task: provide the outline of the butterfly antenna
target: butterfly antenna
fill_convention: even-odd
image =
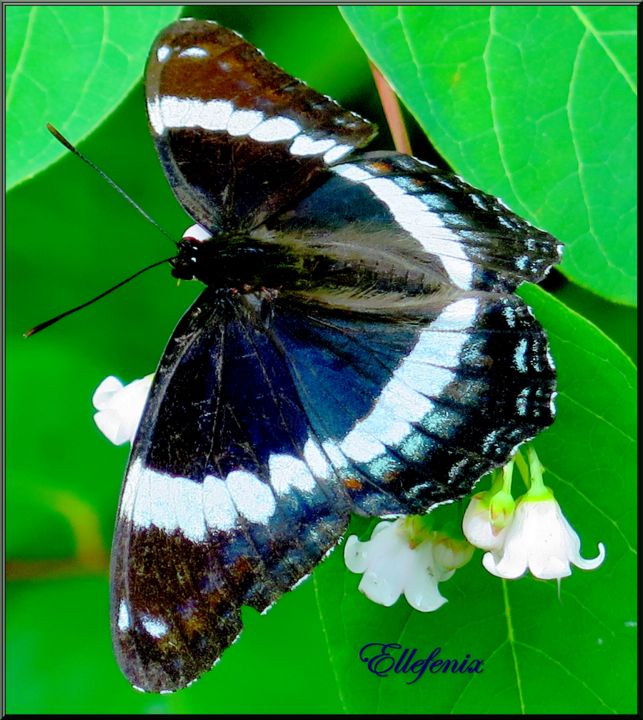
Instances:
[[[174,238],[165,230],[118,185],[101,169],[85,156],[73,145],[52,125],[47,123],[46,127],[51,134],[65,147],[78,157],[96,172],[127,201],[149,222],[160,231],[160,232],[174,243]]]
[[[158,266],[172,261],[175,257],[170,257],[156,262],[138,271],[97,296],[86,302],[62,313],[44,322],[37,325],[31,329],[24,333],[24,337],[30,337],[37,333],[54,324],[65,317],[74,313],[94,303],[149,270]]]

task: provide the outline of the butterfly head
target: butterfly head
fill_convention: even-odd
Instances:
[[[203,255],[204,249],[212,238],[212,235],[204,228],[201,225],[195,224],[186,230],[178,244],[178,254],[172,261],[172,275],[177,278],[187,280],[194,279],[197,275],[198,267],[202,264],[201,259]]]

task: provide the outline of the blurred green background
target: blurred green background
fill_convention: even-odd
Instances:
[[[116,667],[109,638],[107,561],[127,447],[113,448],[93,426],[91,395],[109,373],[128,381],[153,371],[174,325],[200,289],[193,282],[176,285],[165,268],[154,270],[102,301],[28,341],[21,334],[30,327],[85,300],[171,251],[167,241],[92,171],[56,145],[43,124],[55,124],[177,238],[191,222],[175,200],[162,173],[147,129],[141,73],[155,32],[178,15],[213,18],[243,34],[283,68],[381,126],[372,149],[392,147],[365,54],[337,8],[252,6],[144,7],[13,7],[7,8],[7,199],[6,203],[7,701],[10,712],[577,712],[631,712],[635,707],[633,535],[636,325],[634,237],[614,219],[614,256],[603,257],[581,231],[564,235],[577,218],[569,207],[591,207],[591,177],[581,175],[579,194],[568,187],[562,146],[547,112],[527,104],[539,89],[516,84],[536,47],[549,54],[563,42],[547,30],[558,26],[578,51],[568,59],[567,110],[574,80],[610,72],[600,64],[605,57],[616,59],[622,71],[603,76],[584,102],[593,109],[592,135],[615,147],[602,161],[586,160],[592,172],[602,171],[605,197],[635,167],[614,128],[614,114],[634,130],[628,93],[634,9],[614,7],[612,15],[518,8],[494,15],[484,8],[347,8],[345,13],[371,57],[380,65],[420,122],[405,111],[415,155],[435,160],[435,151],[423,132],[463,176],[511,202],[513,189],[525,207],[511,204],[575,247],[575,264],[551,275],[545,286],[560,302],[533,288],[526,291],[551,337],[560,375],[559,421],[537,445],[551,473],[546,479],[575,512],[572,522],[587,541],[583,553],[592,557],[599,539],[607,543],[608,559],[600,570],[563,581],[560,600],[555,585],[527,578],[506,585],[482,572],[478,556],[443,589],[450,603],[435,616],[410,612],[403,602],[388,610],[369,603],[355,590],[359,579],[344,570],[340,550],[265,617],[244,610],[245,631],[214,671],[188,689],[171,696],[148,696],[133,692]],[[403,678],[371,678],[356,657],[360,645],[384,639],[488,658],[487,673],[482,679],[440,677],[408,687]],[[501,156],[506,172],[497,172],[480,126],[484,110],[456,112],[450,105],[461,79],[489,92],[495,121],[508,105],[525,121],[508,132]],[[530,202],[530,191],[509,172],[514,155],[523,175],[560,173],[554,196]],[[502,75],[492,75],[494,38],[500,39]],[[539,154],[526,128],[549,143],[549,155]],[[604,268],[618,265],[624,282],[606,282]],[[583,67],[584,50],[609,48]],[[455,105],[478,101],[469,87]],[[479,79],[474,72],[481,57],[488,72]],[[511,606],[516,623],[509,633],[506,618]],[[440,86],[445,68],[458,69]],[[516,150],[529,146],[527,159]]]

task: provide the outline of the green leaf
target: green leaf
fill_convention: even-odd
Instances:
[[[71,7],[14,5],[7,8],[7,52],[6,99],[7,145],[10,150],[7,155],[6,183],[10,188],[39,172],[67,152],[53,137],[43,131],[47,122],[52,123],[74,144],[86,137],[119,104],[140,78],[148,48],[159,29],[178,16],[180,7],[115,7],[101,6]]]
[[[578,284],[616,302],[636,305],[636,9],[632,7],[522,7],[346,7],[341,10],[362,44],[451,166],[473,184],[505,200],[514,210],[555,235],[567,245],[561,270]]]
[[[523,287],[521,292],[548,330],[559,375],[558,417],[554,426],[535,440],[537,451],[546,468],[545,481],[554,491],[567,517],[582,539],[584,557],[595,557],[598,542],[605,542],[608,556],[600,568],[592,572],[576,571],[561,583],[559,598],[557,584],[528,577],[506,582],[487,574],[480,565],[481,553],[439,588],[449,602],[433,614],[413,611],[402,598],[391,609],[377,606],[356,591],[360,576],[348,575],[338,552],[314,575],[330,654],[334,661],[336,687],[348,713],[419,711],[423,713],[628,713],[636,710],[636,536],[636,508],[634,500],[636,481],[635,370],[631,362],[603,333],[535,286]],[[467,653],[484,661],[483,674],[426,674],[409,687],[415,676],[401,674],[376,677],[359,658],[360,648],[372,642],[393,643],[418,650],[417,658],[425,658],[435,647],[442,647],[441,658],[464,659]]]
[[[623,350],[628,354],[635,364],[637,363],[637,319],[638,315],[637,308],[614,304],[570,282],[563,282],[562,286],[556,288],[552,291],[555,297],[576,312],[599,327]]]
[[[333,684],[332,670],[326,651],[315,598],[315,589],[311,581],[287,595],[264,618],[254,611],[244,612],[244,630],[238,642],[228,649],[215,669],[189,688],[170,695],[143,694],[132,689],[120,672],[113,655],[108,618],[109,589],[105,576],[11,582],[7,595],[8,616],[7,627],[7,705],[12,713],[77,713],[162,714],[177,713],[256,714],[296,712],[302,714],[340,712],[341,706],[335,694],[325,690]]]

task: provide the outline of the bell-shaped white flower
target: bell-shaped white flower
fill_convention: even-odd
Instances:
[[[564,516],[558,503],[548,488],[542,488],[549,493],[540,492],[538,497],[533,497],[528,493],[518,501],[514,516],[506,531],[502,548],[486,553],[483,558],[483,565],[491,573],[497,576],[510,579],[519,577],[529,570],[533,575],[542,579],[562,578],[571,575],[571,564],[586,570],[595,569],[604,561],[605,549],[602,543],[598,544],[599,554],[592,560],[586,560],[580,556],[580,539]]]
[[[411,606],[420,611],[425,612],[436,610],[447,601],[438,591],[438,583],[450,578],[456,572],[453,568],[464,562],[459,549],[447,548],[442,551],[443,556],[453,563],[453,567],[446,567],[437,562],[434,554],[436,533],[430,533],[419,543],[412,530],[412,518],[400,518],[394,521],[383,521],[377,525],[369,541],[360,542],[355,535],[348,538],[345,545],[344,558],[349,571],[364,574],[358,588],[371,600],[388,607],[394,604],[403,593]]]
[[[445,571],[458,569],[462,567],[470,561],[473,555],[474,549],[473,545],[465,539],[460,540],[445,536],[437,540],[433,543],[433,559],[436,567],[440,568]]]
[[[138,427],[149,392],[153,378],[153,373],[141,379],[138,379],[126,385],[112,375],[103,380],[94,393],[92,400],[94,406],[98,412],[94,414],[94,419],[101,432],[112,442],[117,445],[133,440]]]
[[[490,504],[491,492],[485,491],[476,494],[471,499],[463,517],[462,529],[466,539],[474,546],[486,550],[498,550],[502,547],[507,529],[506,527],[499,529],[492,522]]]
[[[472,497],[464,516],[462,526],[463,534],[472,545],[485,550],[495,551],[500,549],[504,542],[507,526],[512,520],[515,509],[515,502],[511,493],[512,476],[514,464],[513,460],[505,465],[503,469],[494,471],[494,480],[490,490],[478,493]]]

